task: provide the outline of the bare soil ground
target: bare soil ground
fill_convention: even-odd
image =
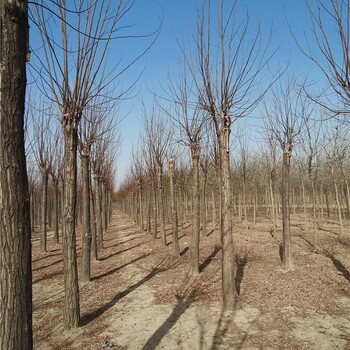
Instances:
[[[233,236],[236,248],[236,287],[239,293],[239,299],[236,309],[228,314],[221,311],[221,255],[219,231],[208,224],[209,237],[201,237],[200,262],[200,276],[194,280],[187,276],[191,227],[188,221],[180,232],[181,258],[172,256],[171,227],[167,225],[168,245],[164,246],[160,239],[155,240],[145,232],[140,232],[137,224],[123,213],[114,213],[111,224],[104,238],[104,248],[100,255],[100,260],[92,264],[93,280],[89,283],[80,283],[81,315],[81,327],[73,331],[64,331],[62,310],[64,293],[63,284],[61,245],[55,245],[49,237],[49,252],[40,254],[37,233],[33,238],[33,308],[34,348],[38,350],[61,349],[269,349],[313,349],[317,350],[350,349],[350,240],[349,221],[345,221],[345,230],[348,236],[344,238],[339,237],[337,224],[330,220],[324,221],[317,231],[318,251],[313,250],[313,234],[311,224],[305,229],[301,215],[294,215],[292,219],[293,270],[288,272],[282,271],[279,250],[282,231],[278,228],[275,235],[270,233],[271,222],[261,218],[247,230],[244,222],[235,221]],[[80,259],[80,236],[78,236],[78,258]]]

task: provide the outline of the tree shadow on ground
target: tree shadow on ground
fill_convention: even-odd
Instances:
[[[54,266],[55,265],[60,263],[64,261],[63,260],[62,258],[60,259],[55,261],[49,264],[40,266],[36,268],[35,268],[31,271],[35,272],[33,271],[39,271],[39,270]]]
[[[212,229],[208,232],[207,237],[208,237],[213,233],[215,232],[215,229]]]
[[[187,247],[186,247],[180,252],[180,256],[184,255],[189,249],[188,245]]]
[[[112,307],[119,301],[123,298],[148,281],[159,273],[165,271],[166,269],[156,267],[152,269],[150,273],[136,283],[130,286],[123,291],[117,293],[111,300],[94,311],[90,313],[85,314],[81,319],[81,326],[85,326],[90,322],[99,317]]]
[[[164,337],[175,324],[181,316],[189,307],[194,301],[197,292],[196,289],[192,289],[189,295],[183,295],[179,293],[175,295],[177,302],[172,312],[165,321],[153,334],[142,348],[142,350],[152,350],[156,348]]]
[[[113,269],[96,276],[92,277],[91,280],[98,280],[105,277],[110,275],[133,263],[146,257],[151,254],[149,253],[142,255],[132,260],[131,261],[117,267]]]
[[[314,248],[314,244],[309,240],[301,235],[297,235],[297,237],[298,237],[304,241],[313,248]]]
[[[104,248],[110,248],[118,246],[122,244],[124,244],[134,240],[142,238],[139,236],[135,237],[134,237],[124,241],[120,241],[116,243],[109,246],[106,245]],[[104,240],[104,242],[107,242],[107,240]]]
[[[199,271],[201,272],[210,264],[213,259],[221,249],[221,245],[216,244],[211,254],[201,263],[199,267]]]
[[[61,256],[62,254],[62,250],[60,249],[57,249],[47,252],[47,255],[41,257],[31,261],[33,262],[31,263],[35,263],[41,260],[57,256]],[[52,254],[50,253],[55,252],[58,251],[58,253]]]
[[[104,257],[102,257],[97,260],[102,261],[103,261],[108,259],[114,256],[116,256],[125,252],[129,251],[142,245],[146,243],[139,243],[139,244],[129,247],[123,250],[112,253]],[[112,248],[110,247],[106,247],[105,249]]]
[[[235,287],[238,295],[240,295],[241,284],[244,276],[244,270],[246,265],[248,261],[248,253],[246,252],[242,255],[237,253],[235,259],[237,267],[235,277]]]
[[[330,259],[335,267],[344,277],[349,283],[350,281],[350,273],[346,267],[345,267],[341,261],[337,259],[334,255],[329,252],[328,252],[324,255]]]
[[[226,337],[230,335],[230,329],[234,323],[234,317],[235,317],[238,306],[238,301],[236,297],[233,310],[230,312],[221,311],[220,315],[215,332],[213,336],[213,340],[211,348],[213,350],[223,349],[222,345],[226,345],[224,344],[228,342],[227,341]],[[229,347],[224,347],[227,348]]]
[[[58,276],[63,274],[62,270],[58,270],[48,274],[46,274],[43,276],[37,279],[32,281],[32,283],[33,285],[37,283],[45,280],[50,279],[53,277]]]

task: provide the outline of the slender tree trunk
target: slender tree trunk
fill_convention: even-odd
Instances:
[[[34,190],[33,190],[30,195],[30,216],[31,228],[31,232],[33,233],[35,229],[35,197]]]
[[[59,185],[58,180],[59,179],[55,178],[53,180],[53,193],[54,197],[53,202],[53,215],[54,233],[54,239],[55,243],[59,243]]]
[[[346,204],[346,208],[347,218],[350,218],[350,192],[349,185],[347,180],[345,180],[344,195]]]
[[[140,232],[142,232],[144,231],[144,227],[143,212],[144,211],[143,208],[143,187],[141,182],[140,181],[139,190],[139,226]]]
[[[174,186],[174,163],[170,164],[169,162],[169,168],[170,190],[171,211],[172,217],[172,225],[173,247],[173,251],[175,256],[179,256],[180,254],[178,235],[178,220],[177,213],[176,196]]]
[[[313,214],[313,240],[314,250],[317,250],[317,239],[316,220],[316,188],[315,179],[311,179],[312,192],[312,196]]]
[[[98,251],[99,250],[103,249],[103,234],[102,217],[102,213],[101,192],[101,188],[100,181],[97,175],[94,179],[95,195],[95,206],[96,226],[97,247]]]
[[[328,191],[327,187],[324,187],[325,200],[326,204],[327,213],[327,217],[330,218],[330,209],[329,200]]]
[[[97,225],[96,216],[94,191],[92,189],[92,177],[91,175],[89,176],[90,186],[89,184],[90,190],[90,224],[92,239],[91,246],[92,252],[92,256],[96,262],[98,259],[98,254],[97,233],[97,228],[96,230]]]
[[[78,328],[80,319],[79,292],[77,266],[76,245],[76,228],[75,224],[76,218],[77,177],[77,132],[71,123],[63,126],[64,140],[64,185],[63,224],[64,228],[63,233],[63,254],[64,276],[64,289],[65,293],[63,314],[64,316],[64,329]]]
[[[222,282],[223,304],[224,310],[233,310],[235,307],[237,299],[237,294],[235,286],[235,280],[236,266],[234,252],[234,248],[232,236],[232,212],[231,208],[232,204],[231,193],[231,180],[230,163],[229,144],[230,128],[226,127],[218,131],[218,141],[220,153],[220,170],[221,204],[220,208],[221,212],[220,219],[220,227],[222,247]]]
[[[147,233],[150,234],[151,234],[152,230],[151,222],[152,204],[152,187],[150,186],[148,186],[147,207]]]
[[[275,235],[276,225],[277,227],[276,223],[277,223],[275,215],[275,199],[274,190],[273,175],[271,171],[270,176],[269,182],[270,188],[270,193],[271,207],[271,211],[273,228],[273,232]]]
[[[247,213],[247,206],[246,189],[246,179],[244,174],[243,179],[242,193],[243,201],[243,209],[244,211],[245,225],[247,231],[249,227],[249,225]]]
[[[82,201],[83,211],[82,234],[82,250],[81,273],[81,278],[83,282],[90,281],[91,277],[91,248],[92,238],[91,227],[90,210],[91,212],[90,203],[90,170],[89,168],[90,160],[89,156],[84,154],[85,155],[81,155],[81,161],[82,183]]]
[[[165,246],[167,244],[166,240],[165,223],[164,201],[163,184],[163,176],[162,171],[163,173],[162,166],[158,164],[157,171],[158,192],[158,199],[159,215],[160,227],[160,231],[162,242],[163,242]]]
[[[157,239],[157,190],[156,181],[154,178],[152,183],[153,187],[153,238],[156,239]]]
[[[192,276],[195,276],[199,274],[199,243],[200,219],[200,200],[199,177],[199,157],[198,150],[193,149],[192,152],[192,237],[190,249],[190,269],[189,271]]]
[[[304,221],[304,227],[306,231],[307,228],[307,218],[306,203],[305,188],[305,184],[303,179],[302,181],[302,195],[303,205]]]
[[[200,196],[201,202],[201,212],[202,232],[203,236],[207,236],[207,209],[206,190],[207,174],[205,173],[201,174],[203,175],[201,183],[202,185],[202,196]]]
[[[41,212],[40,233],[40,251],[42,252],[46,252],[47,250],[47,219],[48,197],[48,175],[49,175],[48,171],[44,168],[41,169],[42,179],[42,186],[41,207]]]
[[[213,190],[212,192],[212,211],[213,209],[212,215],[213,225],[213,229],[217,228],[216,227],[216,209],[215,198],[215,194]]]
[[[26,56],[28,52],[28,30],[27,1],[15,0],[1,0],[0,5],[1,39],[0,72],[0,212],[0,349],[21,350],[29,350],[33,349],[32,324],[32,291],[31,268],[31,242],[30,201],[26,168],[24,137],[24,116],[26,73]]]
[[[283,253],[282,257],[283,263],[283,267],[286,271],[292,268],[292,254],[291,245],[290,222],[290,153],[284,151],[283,156],[282,184],[282,210],[283,232]]]
[[[338,214],[338,217],[340,229],[340,235],[344,235],[343,222],[342,217],[340,200],[339,195],[338,187],[335,174],[334,168],[335,167],[331,166],[331,171],[333,179],[334,186],[335,192],[335,197]]]

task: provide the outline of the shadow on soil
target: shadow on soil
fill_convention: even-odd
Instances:
[[[41,257],[31,261],[33,262],[31,263],[35,263],[44,259],[49,258],[56,256],[61,256],[62,254],[62,253],[61,249],[57,249],[47,252],[47,255]],[[50,254],[54,252],[58,252],[59,253],[52,254]]]
[[[45,280],[50,279],[56,276],[62,275],[62,270],[59,270],[48,274],[44,274],[44,276],[42,276],[42,277],[35,280],[33,280],[32,284],[36,284],[37,283]]]
[[[243,278],[244,274],[244,270],[246,265],[248,261],[248,254],[246,253],[243,255],[236,255],[235,260],[236,260],[237,270],[236,268],[235,282],[235,286],[238,296],[240,293],[241,285]]]
[[[110,245],[106,246],[108,245],[104,246],[104,248],[111,248],[116,247],[123,244],[130,242],[134,240],[140,239],[139,235],[138,237],[134,237],[124,241],[120,241],[117,243]],[[107,240],[104,240],[104,244],[106,241]]]
[[[202,272],[210,263],[217,254],[221,249],[221,246],[217,244],[214,247],[213,252],[201,263],[199,267],[199,271]]]
[[[98,280],[105,277],[110,275],[133,263],[146,257],[151,254],[149,253],[147,254],[145,254],[134,259],[129,262],[117,267],[113,269],[96,276],[92,277],[91,281],[92,280]]]
[[[181,316],[189,307],[193,303],[195,299],[196,291],[194,288],[188,296],[184,296],[177,294],[176,295],[177,302],[172,312],[165,321],[153,334],[142,348],[142,350],[152,350],[156,348],[164,337],[170,330],[175,324]]]
[[[336,258],[333,254],[327,253],[326,252],[326,257],[328,257],[332,262],[335,267],[344,277],[349,283],[350,281],[350,273],[346,267],[345,267],[341,261]]]
[[[119,301],[127,295],[148,281],[159,273],[165,271],[166,269],[156,267],[152,269],[150,273],[136,283],[130,286],[125,290],[118,293],[107,303],[101,306],[96,310],[91,313],[85,314],[81,319],[81,326],[85,326],[90,322],[102,315],[105,312],[112,307]],[[112,271],[108,272],[112,274]],[[129,262],[128,264],[133,263]]]
[[[146,243],[139,243],[139,244],[132,246],[120,251],[116,252],[115,252],[104,257],[99,258],[99,261],[103,261],[108,259],[114,256],[116,256],[125,252],[129,251],[142,245]],[[107,249],[112,247],[105,247]]]
[[[36,271],[50,267],[63,262],[63,259],[58,259],[60,260],[57,260],[51,263],[52,264],[43,265],[33,269],[32,271],[34,271],[32,272]]]

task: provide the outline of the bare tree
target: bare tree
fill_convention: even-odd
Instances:
[[[283,267],[287,270],[292,268],[292,255],[290,225],[290,175],[291,157],[294,144],[296,138],[300,133],[308,114],[308,103],[305,96],[302,95],[301,91],[298,87],[297,79],[294,78],[284,84],[281,81],[278,86],[272,90],[271,106],[265,105],[266,109],[265,112],[270,124],[270,130],[273,134],[276,141],[280,144],[283,154],[281,189],[282,195],[282,210],[283,232],[283,240],[282,253]]]
[[[81,162],[82,186],[83,223],[82,228],[83,232],[82,237],[82,281],[89,281],[91,276],[91,269],[90,262],[92,238],[91,219],[91,207],[90,203],[91,189],[91,154],[93,144],[98,140],[104,137],[106,133],[111,132],[115,127],[117,120],[111,112],[113,108],[112,104],[107,104],[101,108],[101,102],[97,99],[95,105],[97,106],[86,111],[83,116],[79,128],[79,150]]]
[[[311,32],[311,37],[307,39],[304,46],[296,39],[297,44],[301,50],[319,69],[328,83],[328,87],[318,96],[308,95],[315,101],[337,116],[348,115],[350,103],[350,48],[349,44],[350,40],[350,0],[332,0],[328,1],[320,0],[306,1],[312,23]]]
[[[43,44],[40,50],[35,51],[35,61],[39,64],[31,66],[40,74],[42,85],[41,90],[44,96],[56,103],[61,113],[61,123],[64,140],[64,206],[64,213],[63,217],[64,235],[63,243],[65,292],[64,315],[64,325],[66,329],[78,327],[80,318],[79,294],[76,255],[75,231],[76,205],[78,127],[86,110],[93,107],[98,96],[104,96],[105,101],[117,99],[126,91],[118,93],[112,86],[121,75],[137,60],[147,51],[149,47],[134,59],[122,65],[121,59],[108,71],[105,64],[110,45],[114,39],[144,37],[135,35],[123,34],[126,29],[132,29],[124,21],[135,1],[119,0],[113,3],[109,1],[75,0],[69,9],[65,0],[59,0],[46,3],[42,0],[36,3],[34,7],[34,17]]]
[[[336,205],[339,223],[340,235],[344,236],[344,225],[342,215],[341,194],[339,190],[339,175],[340,175],[344,160],[347,157],[348,143],[346,139],[343,135],[341,125],[335,125],[334,127],[329,129],[329,132],[327,136],[328,142],[326,149],[327,164],[329,168],[333,182]]]
[[[307,173],[309,181],[311,187],[312,205],[313,234],[313,241],[314,249],[317,250],[317,239],[316,196],[316,189],[318,176],[320,165],[320,155],[324,148],[324,144],[322,123],[312,121],[311,115],[314,114],[312,110],[310,110],[310,115],[306,116],[305,119],[305,126],[304,131],[301,135],[300,140],[300,144],[303,149],[307,158]],[[304,209],[306,212],[305,204],[304,202]]]
[[[231,193],[230,146],[231,123],[236,119],[250,113],[260,100],[263,93],[258,90],[258,77],[265,69],[269,60],[266,49],[261,47],[261,32],[259,24],[257,30],[250,38],[248,30],[250,22],[248,14],[240,21],[236,13],[238,1],[233,1],[232,5],[228,7],[224,0],[216,0],[216,24],[213,28],[211,14],[211,1],[206,2],[207,6],[197,10],[197,22],[195,34],[195,52],[186,56],[192,77],[195,83],[199,107],[210,115],[213,127],[216,133],[219,153],[221,210],[220,230],[221,234],[223,258],[222,263],[222,288],[224,309],[229,310],[234,308],[236,304],[235,275],[236,270],[232,237]]]
[[[194,99],[192,85],[188,76],[186,61],[186,57],[184,63],[184,67],[180,67],[179,79],[176,82],[169,79],[167,95],[174,106],[168,110],[163,109],[173,123],[175,124],[177,131],[174,135],[175,141],[188,147],[190,151],[191,157],[192,189],[192,236],[190,250],[190,274],[194,276],[199,274],[199,256],[200,224],[200,183],[199,179],[200,163],[200,142],[203,136],[203,130],[207,114],[197,108],[197,103],[191,101],[191,98]]]
[[[29,55],[27,1],[19,0],[3,0],[0,4],[1,37],[0,58],[0,196],[0,321],[0,349],[29,350],[33,348],[32,321],[32,292],[31,269],[31,236],[30,213],[30,199],[29,195],[24,142],[24,114],[26,79],[26,61]]]
[[[148,148],[152,157],[152,163],[155,168],[155,173],[157,177],[157,183],[158,189],[157,193],[158,199],[158,207],[161,239],[166,246],[165,220],[164,211],[164,197],[163,174],[163,169],[165,160],[168,150],[168,148],[171,137],[166,120],[160,113],[160,111],[155,102],[148,113],[145,106],[143,108],[143,118],[145,134],[145,138],[147,141]]]
[[[169,180],[170,188],[170,203],[171,207],[172,225],[173,247],[173,251],[175,256],[180,256],[179,242],[178,235],[178,223],[177,204],[175,190],[174,177],[175,179],[175,168],[174,170],[175,164],[175,159],[173,158],[169,158],[168,163]]]

